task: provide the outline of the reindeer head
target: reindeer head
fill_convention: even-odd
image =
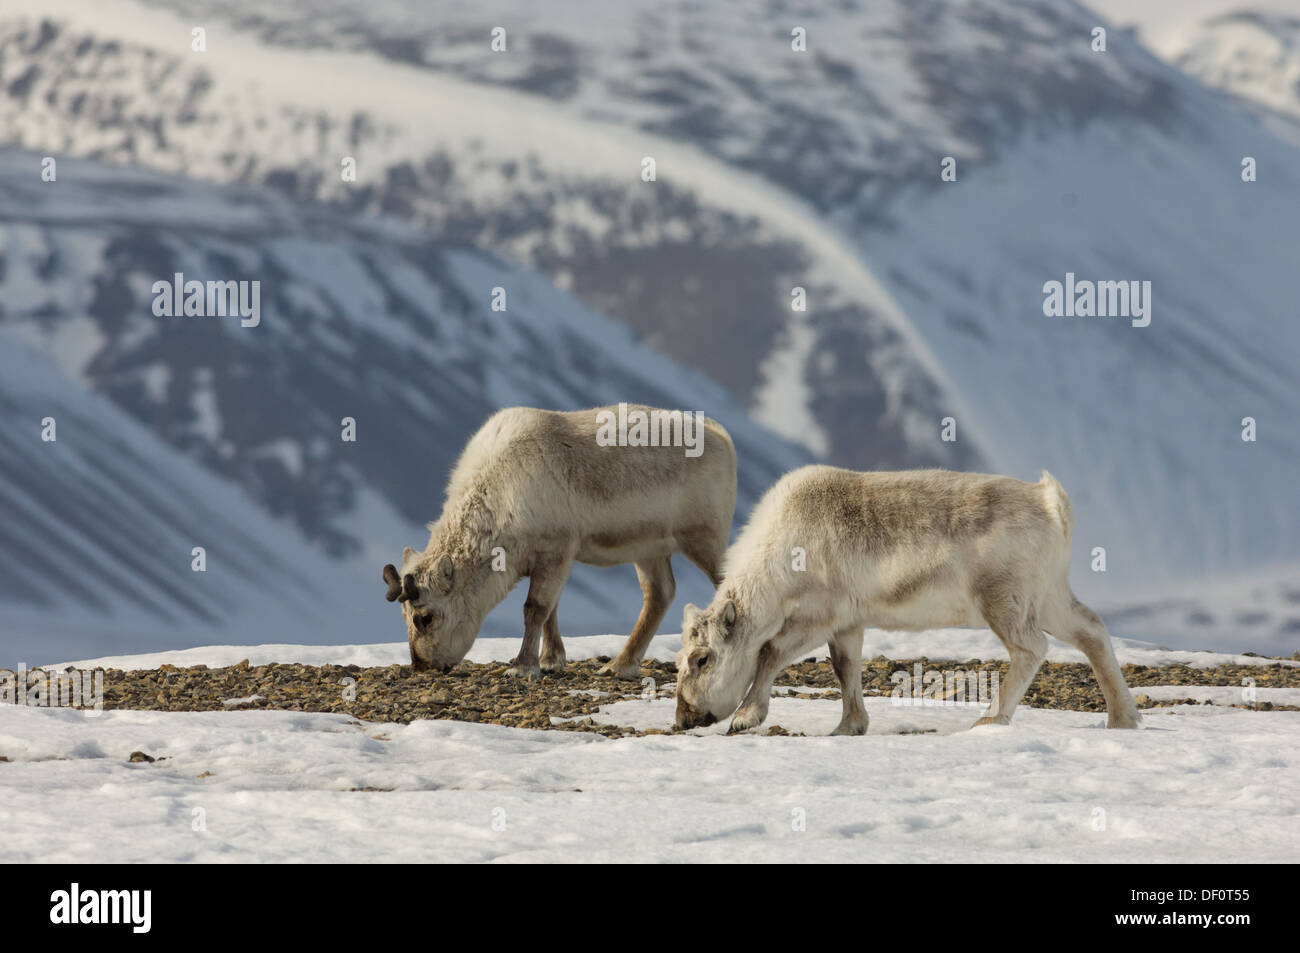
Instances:
[[[470,573],[460,570],[449,553],[437,553],[433,547],[422,554],[408,548],[404,549],[401,572],[391,563],[383,568],[383,579],[387,586],[386,600],[400,602],[407,627],[412,667],[418,670],[448,671],[464,658],[478,633],[485,611],[479,611]]]
[[[732,714],[737,708],[754,677],[758,659],[750,646],[750,620],[744,618],[734,601],[719,590],[711,607],[702,610],[693,605],[686,606],[683,622],[683,644],[677,659],[678,674],[676,725],[683,729],[709,725]]]

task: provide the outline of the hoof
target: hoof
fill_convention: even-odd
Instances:
[[[1137,729],[1141,727],[1141,719],[1140,715],[1135,713],[1118,716],[1108,715],[1107,726],[1108,729]]]
[[[540,667],[543,672],[556,672],[561,671],[567,666],[567,658],[563,655],[556,657],[542,657]]]
[[[1006,716],[988,716],[980,718],[972,727],[975,728],[987,725],[995,725],[1006,726],[1010,725],[1010,718]]]
[[[855,736],[866,735],[868,728],[867,720],[847,722],[842,721],[831,733],[832,736]]]
[[[734,734],[750,730],[759,726],[766,717],[766,712],[761,712],[752,708],[744,706],[735,713],[728,729],[728,734]]]
[[[639,663],[619,663],[615,661],[611,661],[599,669],[597,674],[611,676],[624,680],[635,681],[640,681],[640,668]]]
[[[541,667],[536,663],[529,665],[514,664],[506,670],[505,674],[509,676],[523,679],[529,681],[535,681],[540,680],[541,674]]]

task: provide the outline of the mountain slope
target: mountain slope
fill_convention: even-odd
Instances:
[[[291,527],[276,522],[238,490],[160,441],[140,423],[62,376],[57,368],[0,326],[0,502],[0,667],[50,662],[73,652],[129,645],[165,648],[278,635],[293,640],[338,642],[350,633],[378,633],[383,616],[372,588],[308,546]],[[205,548],[204,572],[193,571],[195,546]],[[42,440],[43,420],[53,418],[55,440]]]
[[[478,246],[537,269],[599,312],[618,318],[658,349],[720,381],[767,426],[819,453],[850,465],[979,465],[976,443],[944,444],[932,440],[933,422],[957,403],[943,376],[874,276],[824,230],[817,208],[720,158],[650,128],[633,136],[600,117],[504,89],[463,82],[385,58],[392,42],[341,54],[296,35],[286,16],[338,26],[337,42],[352,47],[354,12],[336,5],[292,4],[271,15],[270,45],[205,17],[212,39],[208,53],[194,54],[176,40],[189,34],[193,18],[115,0],[88,8],[58,0],[0,20],[0,138],[29,148],[137,164],[211,180],[234,181],[408,221],[435,235]],[[373,6],[361,20],[386,23],[398,33],[410,27],[411,9],[392,3]],[[461,36],[458,7],[439,9],[439,36]],[[791,291],[804,287],[814,304],[811,313],[791,312]],[[653,185],[638,178],[643,156],[657,156],[660,171]],[[344,156],[356,159],[357,180],[345,182],[339,172]],[[793,393],[782,369],[796,368]],[[601,31],[623,22],[621,16],[602,21]]]
[[[0,132],[30,147],[143,164],[388,217],[527,265],[669,354],[716,379],[761,422],[827,460],[860,468],[931,464],[998,470],[1029,479],[1048,466],[1075,498],[1075,585],[1089,602],[1131,605],[1146,593],[1220,575],[1296,565],[1300,557],[1294,500],[1297,335],[1291,285],[1300,232],[1296,203],[1300,151],[1272,134],[1246,106],[1163,63],[1128,32],[1112,28],[1105,54],[1091,50],[1091,32],[1106,16],[1068,0],[848,3],[822,9],[775,3],[752,21],[744,3],[601,3],[449,2],[430,18],[409,0],[379,0],[360,9],[341,0],[292,0],[272,7],[236,0],[217,10],[176,0],[81,5],[51,0],[0,18]],[[1066,277],[1152,282],[1153,324],[1137,329],[1122,320],[1047,318],[1042,286]],[[193,55],[184,44],[198,19],[209,29],[209,52]],[[490,29],[506,25],[510,52],[491,53]],[[808,29],[808,53],[790,50],[792,26]],[[792,287],[808,289],[808,313],[790,311]],[[941,157],[957,159],[957,182],[939,180]],[[341,157],[357,158],[358,182],[340,179]],[[657,158],[657,182],[639,180],[642,157]],[[1259,181],[1241,182],[1242,157],[1257,159]],[[1241,441],[1242,418],[1256,418],[1259,441]],[[940,419],[955,418],[957,442],[940,440]],[[1107,572],[1089,572],[1097,546],[1107,550]]]
[[[1291,0],[1090,0],[1087,4],[1120,26],[1135,29],[1141,41],[1168,62],[1213,89],[1221,90],[1259,107],[1262,113],[1300,121],[1300,8]]]
[[[34,434],[43,393],[85,403],[101,397],[151,431],[156,445],[136,454],[146,470],[153,454],[170,461],[180,455],[242,490],[250,501],[206,537],[236,539],[245,525],[292,524],[276,554],[302,549],[305,565],[331,568],[299,572],[298,591],[356,593],[384,616],[365,615],[365,635],[380,636],[370,622],[382,618],[389,638],[398,617],[383,601],[377,569],[407,546],[424,544],[423,523],[438,516],[445,478],[469,435],[498,407],[514,404],[574,408],[627,400],[708,412],[730,429],[741,461],[741,514],[780,473],[808,458],[754,425],[716,384],[637,344],[627,332],[583,308],[535,276],[464,247],[430,240],[406,228],[273,200],[259,193],[192,183],[162,175],[67,160],[56,183],[40,182],[38,155],[0,151],[0,330],[55,360],[59,370],[13,378],[13,395],[29,412],[9,418],[22,435]],[[154,315],[152,285],[179,273],[196,280],[261,280],[261,323],[243,328],[238,317],[161,317]],[[641,603],[634,573],[626,569],[578,572],[566,591],[564,620],[569,628],[629,628]],[[41,524],[5,538],[5,558],[21,564],[35,551],[55,552],[78,520],[96,521],[81,509],[61,528]],[[28,508],[57,514],[62,483],[27,477],[20,484]],[[140,563],[121,567],[128,588],[149,590],[161,557],[137,539]],[[355,614],[329,612],[311,641],[357,638]],[[204,604],[189,605],[180,593],[162,606],[139,605],[163,621],[204,617]],[[14,437],[6,455],[18,482],[45,445]],[[7,603],[37,609],[42,591],[26,574],[5,595]],[[710,587],[694,570],[684,570],[682,598],[706,599]],[[497,615],[489,629],[510,633],[518,629],[518,597]],[[130,506],[148,508],[152,491],[137,481],[122,491]],[[270,618],[266,629],[225,635],[240,641],[277,637]],[[492,288],[507,289],[507,311],[491,311]],[[361,590],[335,583],[340,571],[365,584]],[[347,416],[356,422],[356,442],[341,439]],[[158,505],[185,492],[178,477]],[[106,421],[95,428],[109,440],[117,425]],[[125,620],[98,616],[113,632]],[[202,638],[200,624],[177,639]],[[95,478],[89,464],[74,483]]]

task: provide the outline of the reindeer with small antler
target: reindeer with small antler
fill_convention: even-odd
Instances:
[[[606,567],[633,562],[644,594],[641,613],[622,651],[601,671],[636,680],[642,656],[676,593],[670,556],[680,552],[718,585],[736,500],[736,454],[725,428],[704,416],[634,407],[632,413],[658,414],[675,425],[679,436],[693,423],[700,433],[685,433],[693,453],[667,438],[645,446],[598,439],[613,414],[628,415],[627,405],[568,413],[516,407],[498,412],[470,439],[451,476],[442,516],[430,526],[430,539],[423,552],[405,548],[400,566],[384,566],[387,600],[401,602],[413,668],[447,671],[466,656],[486,616],[522,577],[529,578],[522,647],[508,672],[531,679],[567,664],[557,618],[558,599],[574,562]]]
[[[1091,665],[1106,701],[1109,728],[1137,728],[1141,719],[1100,618],[1073,596],[1067,579],[1073,521],[1071,504],[1061,485],[1046,471],[1035,485],[1000,476],[945,471],[857,472],[826,466],[808,466],[788,473],[763,496],[726,558],[726,575],[708,608],[686,607],[678,666],[676,725],[682,729],[709,725],[732,714],[731,731],[754,728],[766,719],[774,679],[788,665],[825,641],[842,693],[843,717],[833,734],[864,734],[869,723],[862,696],[862,650],[866,626],[903,630],[988,625],[1008,650],[1011,667],[980,724],[1007,725],[1046,654],[1046,633],[1082,651]],[[790,557],[796,549],[807,557],[795,566]]]

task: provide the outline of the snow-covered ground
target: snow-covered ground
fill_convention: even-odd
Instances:
[[[273,662],[318,665],[324,664],[374,666],[410,663],[407,642],[358,645],[220,645],[145,654],[113,656],[53,663],[53,667],[149,669],[165,664],[187,667],[201,664],[216,667],[232,665],[246,658],[255,667]],[[989,629],[956,628],[917,632],[867,631],[864,643],[864,659],[884,655],[891,658],[970,659],[1004,660],[1007,652]],[[1276,659],[1227,653],[1171,649],[1141,641],[1113,639],[1120,664],[1165,665],[1181,663],[1198,669],[1223,664],[1275,664]],[[627,638],[623,634],[564,638],[567,656],[572,661],[616,655]],[[471,662],[505,661],[517,654],[520,638],[479,638],[466,657]],[[647,650],[646,657],[658,661],[672,661],[681,647],[680,634],[655,636]],[[1054,662],[1086,662],[1080,651],[1050,639],[1046,660]],[[807,657],[827,658],[824,645]],[[1284,661],[1285,666],[1300,666],[1300,662]]]
[[[721,725],[691,733],[610,740],[590,733],[542,732],[448,721],[372,725],[341,715],[264,711],[180,713],[113,711],[90,717],[70,710],[0,707],[0,803],[2,861],[871,861],[875,862],[1122,861],[1294,860],[1300,845],[1300,712],[1262,713],[1211,705],[1151,709],[1140,732],[1106,732],[1102,715],[1021,708],[1012,726],[966,730],[974,717],[968,709],[895,707],[888,699],[868,698],[871,732],[860,739],[825,737],[840,717],[838,700],[774,698],[768,723],[808,736],[725,736]],[[247,659],[374,664],[401,660],[403,645],[216,647],[103,662],[126,667]],[[869,635],[867,652],[999,657],[989,633],[958,631],[917,636]],[[610,704],[597,718],[639,728],[668,727],[674,708],[670,697]],[[1122,644],[1120,657],[1151,664],[1189,657],[1209,664],[1238,658]],[[571,659],[609,653],[620,638],[568,639]],[[479,641],[473,658],[506,658],[518,643],[504,639]],[[663,635],[653,645],[654,658],[669,658],[678,639]],[[136,749],[161,760],[129,764]],[[1078,658],[1057,646],[1055,658]]]
[[[1137,694],[1144,694],[1153,699],[1170,699],[1181,700],[1190,698],[1202,704],[1229,705],[1240,704],[1247,699],[1243,698],[1243,688],[1234,686],[1211,686],[1168,685],[1164,686],[1144,686],[1137,690]],[[1300,688],[1277,688],[1255,687],[1250,690],[1255,702],[1277,705],[1300,705]]]

